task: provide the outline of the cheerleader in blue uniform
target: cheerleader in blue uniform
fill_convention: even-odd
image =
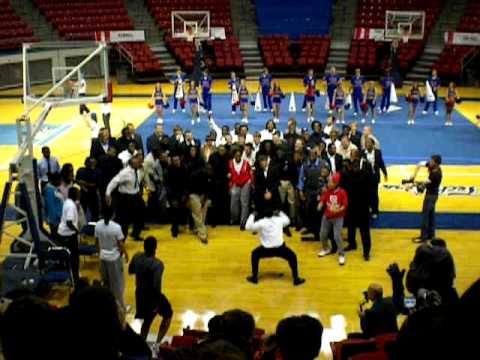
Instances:
[[[387,70],[385,75],[381,81],[381,83],[383,91],[382,99],[380,109],[381,112],[384,113],[388,112],[389,107],[390,107],[391,89],[393,81],[393,77],[390,75],[390,71],[388,70]]]
[[[343,87],[342,80],[339,80],[337,84],[336,88],[333,93],[333,102],[335,105],[337,122],[344,124],[345,123],[344,119],[345,103],[346,93]]]
[[[172,111],[172,113],[175,113],[178,107],[179,102],[182,112],[186,112],[185,105],[185,78],[186,80],[185,74],[182,73],[180,67],[178,67],[175,75],[173,75],[170,82],[174,85],[174,91],[173,95],[174,101]]]
[[[315,89],[316,87],[316,83],[317,79],[315,78],[313,69],[309,69],[306,76],[304,77],[303,81],[303,85],[305,90],[303,102],[302,107],[302,111],[305,112],[307,108],[308,103],[312,101],[312,100],[307,93],[308,88],[312,88]],[[313,100],[314,102],[314,97]]]
[[[235,72],[232,71],[230,80],[228,82],[228,86],[230,90],[231,94],[231,103],[232,115],[236,115],[236,108],[239,103],[239,95],[240,81],[236,76]]]
[[[259,91],[261,91],[263,102],[263,111],[265,112],[269,110],[272,111],[273,107],[272,106],[272,100],[270,94],[271,87],[272,83],[272,75],[269,73],[268,68],[265,67],[263,72],[259,77]]]
[[[324,79],[326,82],[327,93],[329,101],[330,107],[330,109],[335,108],[336,108],[334,98],[334,93],[337,87],[337,85],[340,79],[341,79],[340,75],[336,73],[336,69],[333,65],[330,70],[330,72],[325,75]],[[329,114],[333,111],[329,110]]]
[[[238,94],[239,98],[240,108],[242,115],[242,122],[244,123],[248,123],[248,113],[249,97],[249,93],[244,79],[242,79],[239,87]]]
[[[353,92],[353,96],[354,116],[358,116],[357,115],[359,111],[359,105],[361,105],[364,96],[363,95],[363,89],[365,82],[365,78],[361,75],[361,71],[358,67],[355,71],[355,75],[352,77],[351,81]]]
[[[204,69],[202,77],[200,83],[201,83],[202,91],[202,95],[203,105],[204,109],[209,113],[207,114],[212,114],[212,77],[208,74],[208,70]]]
[[[439,116],[439,112],[437,106],[438,92],[440,88],[441,82],[439,77],[438,77],[436,69],[433,69],[431,74],[428,78],[427,81],[429,84],[433,93],[434,97],[434,101],[432,101],[433,105],[433,109],[435,116]],[[430,101],[426,101],[425,107],[422,113],[425,116],[428,112],[430,104]]]
[[[313,76],[313,70],[310,70],[309,73],[309,77],[307,82],[304,81],[305,85],[305,93],[304,97],[306,102],[307,116],[307,122],[309,123],[313,121],[314,121],[314,114],[315,110],[314,110],[316,90],[316,80]]]
[[[420,102],[422,95],[419,86],[418,82],[414,82],[410,91],[408,95],[407,96],[407,100],[409,103],[408,124],[409,125],[414,125],[415,121],[416,111],[417,107]]]
[[[376,112],[375,108],[376,104],[376,97],[377,97],[376,93],[375,84],[373,81],[369,81],[367,87],[363,101],[362,112],[363,112],[362,123],[365,123],[368,116],[368,112],[370,109],[372,120],[371,118],[371,123],[375,125],[376,119]]]
[[[166,104],[166,99],[164,94],[160,83],[156,83],[154,91],[152,95],[152,102],[154,105],[157,116],[157,123],[163,124],[163,118],[164,108]]]
[[[454,109],[455,105],[455,104],[459,98],[459,96],[454,83],[450,81],[447,91],[447,95],[445,100],[446,108],[446,119],[445,126],[453,126],[452,117],[452,113]]]
[[[284,97],[284,95],[279,85],[277,80],[273,80],[272,85],[271,92],[271,96],[273,104],[273,121],[278,124],[279,120],[280,110],[282,98]]]
[[[192,119],[191,122],[192,126],[195,125],[195,120],[198,124],[200,122],[199,111],[198,107],[199,103],[199,93],[197,88],[195,85],[195,81],[191,80],[189,83],[188,98],[191,110]]]

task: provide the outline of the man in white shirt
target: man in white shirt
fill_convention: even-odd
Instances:
[[[60,245],[66,247],[70,251],[72,275],[75,282],[79,280],[79,240],[78,238],[80,229],[79,228],[79,217],[77,203],[80,199],[80,193],[77,187],[71,187],[68,191],[68,196],[63,205],[62,215],[58,229],[58,241]]]
[[[294,252],[285,245],[283,238],[283,228],[289,225],[290,221],[288,217],[282,212],[275,213],[270,209],[265,209],[263,219],[255,220],[255,213],[250,215],[246,223],[245,229],[259,233],[261,245],[252,251],[251,257],[252,271],[252,276],[247,277],[247,281],[256,284],[258,283],[258,271],[260,259],[267,258],[278,257],[287,260],[292,272],[294,286],[300,285],[304,283],[305,279],[299,277],[298,272],[297,258]]]
[[[45,187],[49,180],[50,175],[56,173],[60,174],[60,166],[58,160],[54,157],[51,156],[50,148],[47,146],[45,146],[41,149],[43,157],[37,163],[38,179],[40,180],[41,190]]]
[[[110,182],[107,187],[105,200],[109,207],[112,203],[112,192],[118,188],[118,201],[116,201],[116,219],[121,226],[123,234],[127,237],[129,227],[133,222],[133,229],[131,235],[136,241],[144,241],[140,236],[143,226],[143,218],[145,207],[142,196],[141,190],[141,186],[144,176],[142,169],[143,161],[142,155],[138,154],[132,157],[128,166],[120,171]]]
[[[124,150],[118,154],[118,158],[122,161],[124,167],[126,167],[133,156],[137,155],[136,144],[136,143],[132,141],[128,144],[128,148]]]
[[[78,82],[77,81],[76,86],[78,89],[78,96],[81,97],[85,97],[87,92],[87,84],[85,79],[82,74],[80,74]],[[87,117],[90,112],[90,109],[84,104],[80,104],[79,109],[80,114],[83,118],[88,127],[88,119]]]
[[[124,242],[124,238],[120,225],[111,220],[113,214],[111,208],[107,207],[104,211],[104,216],[95,226],[94,234],[98,244],[100,263],[100,271],[103,285],[107,287],[111,290],[117,301],[125,310],[124,295],[124,290],[125,286],[122,256],[124,257],[126,263],[128,263],[128,255],[125,249]]]
[[[357,146],[351,142],[351,141],[347,135],[343,135],[341,142],[341,145],[337,147],[337,152],[343,159],[344,160],[350,159],[351,157],[352,150],[358,150]]]

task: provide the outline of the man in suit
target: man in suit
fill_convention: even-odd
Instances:
[[[371,284],[368,289],[366,296],[368,301],[372,302],[371,308],[366,310],[361,309],[359,312],[360,322],[363,337],[370,338],[383,334],[398,332],[397,319],[397,313],[392,301],[389,299],[383,297],[383,288],[378,284]]]
[[[102,128],[99,133],[98,139],[94,139],[91,145],[90,156],[94,158],[98,161],[100,161],[106,157],[109,149],[116,146],[116,142],[115,139],[111,138],[108,129]]]
[[[381,150],[375,148],[373,139],[367,138],[365,141],[365,148],[362,153],[363,162],[362,167],[366,165],[370,173],[370,183],[369,187],[370,199],[370,207],[373,218],[377,218],[379,213],[379,205],[378,186],[380,182],[380,171],[383,173],[385,181],[388,181],[388,176],[386,167],[383,159]]]
[[[143,140],[141,136],[141,135],[138,134],[137,135],[135,126],[131,123],[129,123],[128,122],[127,127],[129,131],[130,141],[134,141],[136,144],[136,149],[144,151],[143,144]]]
[[[187,156],[190,148],[191,146],[195,146],[200,153],[200,151],[201,143],[199,139],[193,137],[193,134],[191,130],[188,130],[184,132],[184,140],[182,144],[181,143],[182,153],[186,156]]]
[[[146,147],[147,153],[147,154],[151,152],[153,148],[154,149],[157,148],[163,151],[169,150],[169,138],[164,132],[163,124],[161,124],[157,123],[155,127],[154,131],[147,139]]]
[[[268,204],[272,209],[276,210],[281,208],[281,203],[278,189],[280,184],[280,173],[279,169],[271,159],[269,160],[265,154],[260,154],[258,157],[258,165],[255,171],[255,181],[254,202],[257,213],[259,217],[264,217],[263,213]]]
[[[327,153],[324,160],[328,162],[329,167],[332,174],[341,171],[343,166],[343,157],[336,153],[336,146],[333,142],[329,144],[327,149]]]

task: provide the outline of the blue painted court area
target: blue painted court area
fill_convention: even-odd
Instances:
[[[387,164],[411,164],[426,159],[431,153],[441,153],[445,164],[467,165],[480,164],[480,129],[470,122],[462,115],[455,111],[453,115],[454,126],[445,128],[445,108],[442,100],[439,104],[440,116],[436,117],[430,112],[427,116],[422,116],[423,104],[417,110],[417,120],[414,126],[407,126],[408,105],[402,96],[397,105],[400,110],[378,116],[377,123],[373,126],[375,134],[381,142],[384,158]],[[170,108],[165,110],[165,131],[170,134],[174,126],[178,124],[185,130],[192,129],[196,137],[203,141],[209,130],[206,115],[201,115],[201,122],[192,127],[190,121],[190,114],[178,112],[172,115]],[[231,127],[242,119],[238,110],[235,116],[231,115],[230,95],[224,94],[214,94],[213,99],[213,112],[216,123],[220,126],[225,124]],[[304,95],[300,94],[295,94],[297,113],[288,113],[289,93],[283,101],[279,129],[283,131],[286,127],[288,118],[292,116],[296,118],[300,127],[307,127],[306,114],[300,111]],[[271,113],[256,113],[250,106],[249,126],[250,132],[263,129],[267,120],[271,118]],[[153,112],[138,129],[144,140],[152,133],[156,122],[156,116]],[[324,109],[325,97],[319,97],[316,104],[316,118],[324,124],[328,112]],[[347,123],[354,120],[353,111],[348,110],[345,119]]]
[[[46,145],[65,133],[69,128],[70,130],[71,125],[67,123],[62,125],[44,125],[42,129],[38,132],[35,138],[34,144],[40,146]],[[0,145],[17,145],[17,130],[16,125],[0,125]]]

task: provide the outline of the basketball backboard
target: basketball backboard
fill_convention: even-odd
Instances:
[[[210,38],[210,11],[172,11],[171,15],[172,31],[172,37],[185,39],[192,42],[195,39],[206,39]]]
[[[387,10],[385,17],[385,40],[389,40],[400,39],[404,42],[409,39],[420,40],[424,38],[425,20],[425,12],[421,11],[405,11]]]

